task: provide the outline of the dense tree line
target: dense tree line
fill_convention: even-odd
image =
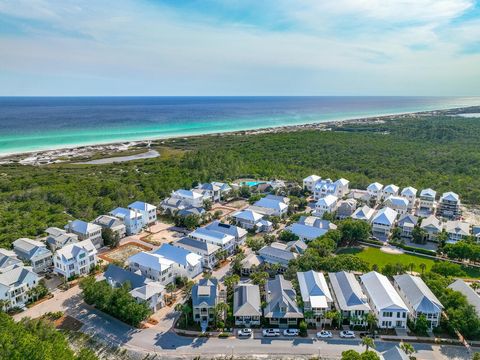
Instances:
[[[45,320],[37,319],[32,320],[26,318],[16,323],[11,317],[4,313],[0,312],[0,359],[19,360],[56,360],[60,359],[65,360],[95,360],[97,358],[93,352],[85,348],[81,349],[75,354],[69,346],[67,341],[64,335],[53,327],[53,325]]]
[[[41,235],[48,226],[63,226],[69,219],[78,218],[89,220],[118,206],[125,206],[135,200],[143,200],[157,204],[175,188],[190,188],[194,183],[214,180],[232,180],[239,177],[276,178],[299,181],[312,173],[331,178],[345,177],[351,181],[351,186],[364,188],[373,181],[388,183],[392,182],[400,186],[432,187],[439,193],[449,190],[459,193],[465,203],[480,203],[480,150],[477,143],[480,124],[477,120],[446,117],[415,117],[375,125],[337,126],[331,131],[318,131],[308,130],[289,133],[209,136],[165,141],[162,149],[174,147],[176,155],[131,162],[103,165],[86,165],[60,164],[36,167],[13,164],[0,166],[0,246],[8,246],[19,237]]]

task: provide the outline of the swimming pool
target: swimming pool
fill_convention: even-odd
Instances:
[[[247,182],[242,182],[241,185],[246,185],[250,187],[256,186],[260,184],[264,184],[266,182],[262,181],[245,181]]]

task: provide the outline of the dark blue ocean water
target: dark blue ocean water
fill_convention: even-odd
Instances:
[[[468,106],[480,105],[480,98],[476,97],[0,97],[0,153],[12,153],[73,146],[78,145],[208,133],[252,129],[274,126],[302,124],[380,115]]]

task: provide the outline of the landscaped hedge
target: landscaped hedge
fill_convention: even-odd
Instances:
[[[414,247],[406,245],[396,242],[390,242],[390,244],[398,247],[404,250],[409,251],[420,254],[423,254],[431,256],[436,256],[436,252],[435,251],[421,248]]]

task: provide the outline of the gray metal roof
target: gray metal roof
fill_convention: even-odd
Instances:
[[[434,313],[441,312],[443,306],[436,296],[431,291],[420,277],[407,274],[393,276],[394,280],[401,290],[408,301],[417,312],[428,313]]]
[[[403,310],[408,311],[408,308],[386,276],[385,276],[374,271],[372,271],[359,277],[366,291],[367,296],[371,299],[377,310],[382,311],[385,309],[398,310]]]
[[[197,250],[203,252],[207,255],[210,255],[214,253],[220,249],[220,247],[214,244],[209,243],[194,239],[187,237],[185,237],[181,239],[174,243],[175,246],[185,248],[183,249],[190,250]]]
[[[303,315],[296,302],[296,293],[291,282],[284,279],[282,275],[276,275],[275,279],[268,281],[265,287],[267,304],[264,310],[264,316],[268,318],[303,318]]]
[[[269,245],[262,247],[257,253],[265,260],[272,262],[278,262],[286,265],[291,260],[295,259],[299,255],[289,250],[282,249]]]
[[[110,283],[113,282],[115,286],[119,286],[127,282],[129,282],[131,289],[134,289],[145,285],[149,280],[143,276],[124,269],[112,264],[110,264],[104,274],[105,279]]]
[[[411,214],[403,214],[405,215],[401,216],[398,222],[399,227],[403,227],[405,223],[409,223],[415,225],[416,225],[418,221],[418,217]]]
[[[14,257],[2,254],[0,254],[0,273],[2,273],[7,269],[11,267],[19,266],[23,266],[23,262],[15,257]]]
[[[312,270],[305,272],[297,272],[297,276],[301,294],[304,303],[309,302],[313,308],[327,308],[333,300],[332,296],[326,282],[325,278],[323,274]]]
[[[368,303],[367,297],[363,292],[359,283],[353,273],[343,271],[329,274],[329,279],[339,307],[343,311],[352,311],[357,310],[370,311],[371,309]]]
[[[480,296],[464,281],[460,279],[459,279],[455,281],[455,282],[448,286],[450,289],[461,292],[462,294],[466,296],[468,302],[476,308],[476,312],[480,317]]]
[[[46,244],[38,241],[26,238],[21,238],[14,241],[13,244],[15,253],[21,258],[27,260],[31,260],[32,256],[34,256],[38,251],[44,254],[52,253],[46,248]]]
[[[199,282],[192,287],[192,303],[193,307],[199,306],[204,303],[211,307],[215,306],[217,297],[217,289],[218,281],[215,279],[200,279]]]
[[[220,222],[220,221],[217,220],[206,226],[205,227],[205,228],[219,232],[221,232],[228,235],[231,235],[238,239],[243,237],[247,234],[246,230],[240,227]]]
[[[0,274],[0,284],[4,285],[8,287],[14,286],[18,286],[29,279],[27,278],[38,279],[38,275],[33,272],[30,267],[18,267],[4,273]]]
[[[260,291],[258,285],[248,284],[240,284],[235,287],[234,291],[233,314],[235,316],[262,316],[261,308]]]
[[[381,354],[384,360],[409,360],[409,358],[404,351],[400,348],[396,346],[382,353]]]

